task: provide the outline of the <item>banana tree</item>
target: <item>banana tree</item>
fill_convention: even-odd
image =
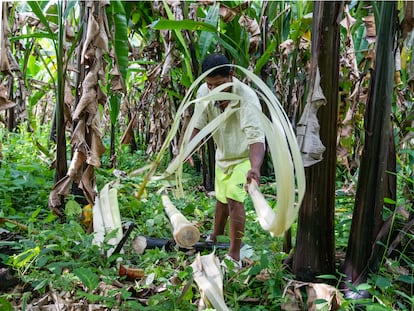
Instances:
[[[101,156],[106,149],[102,142],[102,116],[100,112],[99,105],[105,106],[108,100],[107,95],[112,95],[111,104],[111,119],[113,128],[116,122],[116,118],[119,110],[119,97],[115,93],[124,90],[124,81],[126,74],[127,58],[122,47],[119,53],[110,53],[109,38],[113,37],[109,32],[107,13],[108,2],[89,2],[80,10],[84,28],[81,32],[83,36],[79,45],[78,56],[78,79],[80,94],[71,104],[73,112],[71,116],[74,123],[74,128],[71,138],[71,143],[73,154],[68,172],[56,184],[49,197],[49,206],[57,215],[62,215],[62,197],[68,194],[72,185],[76,194],[81,194],[80,202],[94,204],[96,194],[95,192],[96,184],[94,168],[101,165]],[[125,28],[121,25],[125,25],[125,20],[116,14],[123,16],[121,9],[112,9],[112,17],[116,21],[112,24],[122,28],[120,34],[113,36],[119,41],[117,45],[125,45]],[[107,74],[107,68],[106,64],[108,55],[115,55],[119,56],[112,61],[111,71]],[[111,86],[107,87],[107,75],[111,77]],[[124,22],[116,22],[120,17]],[[102,90],[106,89],[107,93]]]

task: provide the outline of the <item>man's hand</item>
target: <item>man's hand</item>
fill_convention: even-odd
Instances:
[[[260,183],[260,179],[261,177],[260,170],[255,168],[251,168],[247,173],[245,188],[246,191],[248,191],[248,185],[252,180],[253,179],[257,182],[258,186]]]

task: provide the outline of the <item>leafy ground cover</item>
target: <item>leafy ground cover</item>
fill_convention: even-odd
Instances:
[[[98,191],[109,181],[117,181],[118,197],[123,223],[134,223],[135,227],[124,246],[122,254],[115,254],[108,258],[104,255],[109,246],[104,251],[92,243],[93,235],[87,233],[88,225],[82,212],[83,207],[76,202],[75,197],[68,197],[66,203],[66,218],[63,222],[52,214],[47,206],[49,192],[53,185],[53,172],[49,167],[52,162],[48,154],[36,146],[48,144],[40,133],[37,141],[23,131],[18,134],[2,134],[3,145],[0,172],[0,234],[0,265],[3,278],[7,270],[9,279],[3,279],[0,289],[0,310],[119,310],[197,310],[201,298],[199,290],[193,279],[191,265],[197,253],[193,250],[182,250],[177,247],[148,249],[138,254],[133,242],[140,236],[166,239],[172,241],[171,226],[162,206],[160,193],[166,189],[174,203],[189,219],[197,224],[202,234],[211,232],[214,207],[214,202],[200,186],[202,178],[190,167],[184,174],[186,197],[174,199],[171,182],[155,182],[148,185],[144,198],[137,200],[136,193],[142,179],[141,175],[128,173],[147,164],[144,150],[132,154],[124,146],[118,151],[118,170],[105,167],[106,158],[97,173]],[[268,233],[263,231],[255,218],[255,212],[250,200],[246,205],[247,211],[246,235],[244,241],[248,255],[242,270],[225,274],[223,284],[226,303],[233,310],[291,310],[295,307],[307,310],[306,301],[312,297],[294,279],[284,261],[289,256],[283,250],[283,239],[271,238]],[[393,271],[401,268],[398,261],[387,264],[393,269],[383,269],[380,275],[372,276],[367,284],[363,284],[357,289],[370,291],[373,298],[359,301],[342,299],[339,309],[352,310],[362,306],[369,310],[412,310],[413,297],[401,289],[401,284],[413,284],[409,274],[405,279]],[[352,196],[347,192],[338,192],[337,204],[336,237],[339,257],[346,246],[352,212]],[[143,273],[137,278],[131,281],[119,275],[120,265]],[[262,190],[270,199],[272,181],[264,179]],[[322,276],[332,285],[337,286],[340,276]],[[320,307],[327,305],[327,300],[320,299],[313,302]],[[215,249],[216,254],[221,258],[226,254],[226,249]],[[207,255],[212,249],[205,249],[200,252]],[[229,242],[225,236],[219,242]],[[405,258],[412,266],[412,260]]]

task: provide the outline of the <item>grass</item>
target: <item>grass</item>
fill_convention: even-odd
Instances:
[[[1,227],[20,236],[15,242],[0,242],[0,247],[6,246],[13,251],[9,254],[0,254],[0,264],[12,269],[19,279],[19,285],[12,290],[0,294],[0,304],[5,308],[12,306],[17,310],[26,310],[31,303],[44,299],[64,299],[74,305],[93,303],[120,310],[196,310],[200,295],[198,288],[193,280],[190,266],[196,254],[180,250],[150,249],[141,254],[134,253],[131,243],[134,238],[140,235],[172,239],[169,221],[163,210],[159,193],[160,189],[168,189],[170,185],[164,182],[153,182],[148,185],[145,196],[138,201],[136,192],[142,179],[141,175],[116,178],[112,170],[104,166],[97,170],[98,190],[109,181],[118,180],[118,200],[123,221],[135,222],[135,228],[124,248],[125,253],[106,258],[103,251],[92,244],[92,235],[86,233],[78,209],[74,208],[63,223],[48,210],[48,196],[53,184],[53,172],[48,166],[50,159],[35,146],[29,134],[23,132],[19,134],[1,134],[3,143],[0,177],[0,216],[28,226],[26,232],[11,222],[2,222]],[[288,255],[282,251],[283,239],[274,239],[259,227],[251,200],[246,201],[247,222],[244,243],[252,247],[249,266],[238,273],[231,272],[224,280],[224,292],[227,305],[233,310],[280,310],[288,298],[284,295],[288,281],[295,278],[283,264]],[[378,275],[371,276],[366,284],[360,285],[360,289],[369,290],[372,298],[360,301],[346,300],[342,302],[341,310],[355,310],[362,306],[368,310],[412,310],[413,275],[398,273],[398,269],[413,269],[413,259],[401,253],[399,258],[384,265]],[[188,166],[185,170],[185,198],[175,199],[169,191],[174,204],[191,220],[196,221],[202,233],[210,233],[213,223],[214,201],[199,191],[200,177]],[[338,252],[343,252],[346,248],[352,213],[353,200],[348,194],[338,191],[336,206],[336,241]],[[142,151],[130,154],[127,148],[121,148],[118,155],[119,168],[128,172],[148,163]],[[134,282],[124,280],[118,276],[120,262],[128,267],[144,269],[145,277]],[[215,250],[218,256],[223,256],[226,250]],[[271,188],[266,184],[261,188],[265,192]],[[46,145],[40,136],[39,141]],[[304,299],[307,293],[301,292]]]

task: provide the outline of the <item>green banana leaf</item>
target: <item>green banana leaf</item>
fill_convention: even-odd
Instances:
[[[115,30],[114,39],[114,47],[119,70],[121,74],[122,78],[125,83],[127,74],[128,66],[128,54],[129,50],[128,35],[128,22],[124,7],[121,1],[111,1],[111,5],[110,9],[112,14],[112,18],[113,24]]]

